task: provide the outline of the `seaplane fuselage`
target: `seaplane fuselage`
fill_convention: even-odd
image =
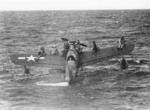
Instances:
[[[69,81],[73,81],[71,80],[75,78],[74,77],[77,75],[78,69],[78,57],[79,59],[78,55],[79,53],[77,49],[76,48],[76,44],[75,43],[71,43],[70,45],[69,43],[69,49],[67,53],[66,60],[66,78],[65,78],[67,82],[72,83]]]

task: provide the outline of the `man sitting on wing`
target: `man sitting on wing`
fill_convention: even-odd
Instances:
[[[95,41],[93,41],[93,49],[91,49],[95,52],[99,51],[98,50],[98,48]]]
[[[46,56],[46,53],[44,47],[41,47],[39,53],[38,51],[38,56],[36,60],[37,62],[41,56],[42,57]]]
[[[46,56],[46,53],[44,47],[41,47],[39,53],[38,51],[38,56],[41,57]]]
[[[121,49],[122,50],[126,43],[127,42],[124,38],[124,36],[123,36],[119,39],[119,43],[118,50]]]
[[[79,39],[78,42],[77,42],[75,47],[78,53],[81,53],[83,48],[81,47]]]
[[[50,54],[53,55],[58,55],[59,53],[58,54],[58,50],[56,46],[57,45],[53,45],[50,51]]]

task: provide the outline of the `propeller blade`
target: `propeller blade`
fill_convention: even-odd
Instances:
[[[64,41],[70,41],[66,38],[60,38]]]
[[[77,43],[80,44],[80,41],[78,39]]]
[[[87,45],[80,43],[80,45],[84,46],[85,47],[89,47]]]
[[[71,43],[78,43],[83,46],[85,47],[89,47],[88,46],[82,43],[80,43],[79,39],[78,42],[74,41],[70,41],[66,38],[60,38],[64,41],[69,41]]]

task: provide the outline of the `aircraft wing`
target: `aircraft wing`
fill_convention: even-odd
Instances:
[[[100,48],[97,52],[91,51],[82,52],[79,56],[80,61],[79,62],[79,67],[87,66],[90,65],[106,60],[108,60],[121,55],[125,55],[129,54],[133,51],[134,47],[134,44],[128,43],[127,43],[123,49],[122,51],[117,49],[119,47],[115,46],[101,49]]]
[[[10,56],[11,61],[15,64],[20,65],[34,66],[43,67],[58,68],[60,68],[64,66],[65,64],[65,58],[61,57],[63,56],[57,55],[46,55],[45,57],[41,57],[37,60],[38,55],[34,54],[14,54]]]

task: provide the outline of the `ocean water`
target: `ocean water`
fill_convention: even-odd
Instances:
[[[0,85],[0,110],[73,110],[83,110],[87,109],[98,110],[150,110],[150,43],[150,10],[108,10],[110,11],[102,10],[96,10],[94,11],[32,11],[12,12],[14,11],[6,12],[0,12]],[[118,45],[118,39],[123,35],[127,41],[135,44],[135,48],[131,56],[125,56],[129,62],[129,66],[128,70],[120,71],[118,62],[115,58],[109,61],[100,63],[83,68],[79,73],[76,83],[71,86],[68,86],[63,83],[66,86],[60,86],[60,83],[64,81],[63,76],[64,72],[59,70],[52,70],[48,68],[32,67],[30,75],[23,75],[23,67],[13,64],[10,60],[9,56],[15,53],[36,53],[42,45],[48,54],[51,45],[57,45],[60,52],[62,49],[63,43],[60,38],[63,37],[72,40],[79,40],[89,46],[83,51],[90,50],[92,47],[92,41],[95,40],[98,46],[101,48]],[[47,84],[46,86],[42,85],[43,81],[45,83],[58,83],[52,86]]]

